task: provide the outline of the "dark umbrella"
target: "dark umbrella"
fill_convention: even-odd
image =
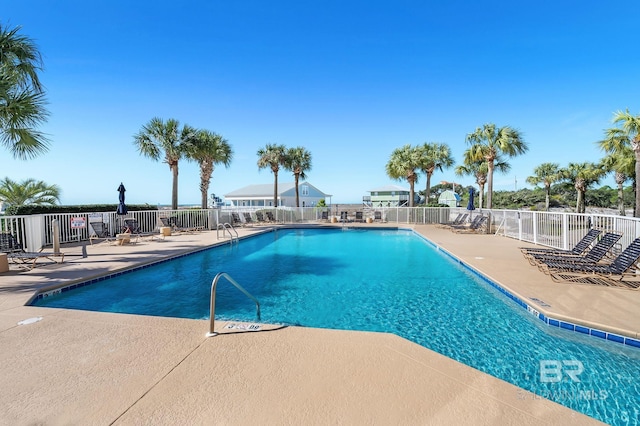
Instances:
[[[469,189],[469,201],[466,209],[470,211],[470,219],[471,217],[471,211],[475,210],[474,201],[474,189],[475,188],[471,187]]]
[[[475,188],[471,187],[469,189],[469,201],[467,206],[467,210],[475,210],[474,201],[474,189]]]
[[[119,204],[117,208],[116,214],[119,215],[126,215],[127,213],[127,208],[125,204],[125,192],[126,190],[123,184],[121,183],[118,188],[117,190],[119,193]]]

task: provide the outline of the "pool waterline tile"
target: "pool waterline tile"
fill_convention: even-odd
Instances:
[[[445,249],[439,246],[420,234],[414,231],[414,233],[422,238],[434,247],[434,248],[465,268],[497,290],[499,291],[525,309],[531,314],[542,321],[547,325],[582,334],[586,334],[613,342],[636,348],[640,348],[640,341],[631,337],[603,331],[595,329],[582,325],[560,320],[554,319],[540,312],[535,308],[529,305],[523,300],[475,269],[470,265],[459,259]],[[546,306],[550,306],[545,303]]]

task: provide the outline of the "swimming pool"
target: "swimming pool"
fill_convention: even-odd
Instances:
[[[640,388],[636,380],[640,375],[640,350],[547,326],[481,278],[437,250],[424,239],[411,231],[395,230],[331,230],[297,229],[276,231],[247,239],[235,246],[226,245],[119,276],[100,283],[37,301],[37,305],[105,311],[194,318],[208,318],[210,281],[217,272],[227,272],[261,301],[263,322],[332,328],[392,332],[515,385],[611,424],[638,424]],[[221,282],[218,288],[216,318],[255,321],[255,306],[234,288]],[[523,390],[522,398],[534,397]]]

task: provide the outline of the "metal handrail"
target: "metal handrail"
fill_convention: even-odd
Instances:
[[[257,311],[257,318],[259,321],[261,316],[260,309],[260,305],[257,299],[248,292],[239,284],[225,272],[219,272],[215,277],[212,282],[211,290],[210,309],[210,319],[209,332],[207,333],[207,337],[212,337],[218,334],[214,331],[215,315],[215,300],[216,290],[217,284],[220,278],[224,277],[239,290],[255,302]]]
[[[230,238],[230,242],[232,245],[234,237],[231,233],[231,229],[235,232],[236,236],[235,235],[236,242],[239,242],[239,235],[236,229],[232,225],[227,222],[224,223],[219,223],[216,230],[217,232],[217,238],[220,239],[218,230],[219,231],[221,227],[229,233]]]

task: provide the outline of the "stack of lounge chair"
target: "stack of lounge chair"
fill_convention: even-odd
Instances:
[[[576,262],[574,263],[588,262],[597,263],[607,256],[610,251],[622,236],[621,234],[611,232],[607,232],[594,244],[579,254],[557,252],[541,253],[529,253],[525,255],[531,264],[538,267],[543,271],[546,265],[559,261],[566,262]]]
[[[630,244],[617,256],[613,254],[614,247],[621,237],[621,233],[607,232],[598,239],[601,231],[591,229],[571,250],[565,250],[534,248],[521,248],[523,254],[531,264],[536,266],[556,282],[580,283],[634,289],[640,288],[640,274],[638,274],[638,263],[640,259],[640,238],[637,238]]]
[[[554,281],[559,282],[568,282],[594,284],[632,289],[640,289],[640,276],[638,273],[638,262],[640,259],[640,238],[637,238],[609,263],[601,263],[584,261],[580,262],[568,262],[560,260],[559,261],[547,263],[545,267],[545,272],[549,274]]]

